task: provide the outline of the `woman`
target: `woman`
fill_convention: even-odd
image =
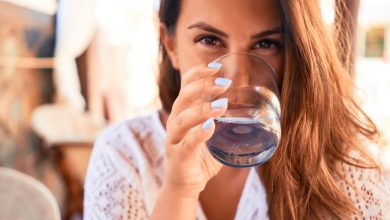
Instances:
[[[335,41],[325,28],[320,15],[319,2],[299,0],[290,1],[254,0],[162,0],[160,10],[162,54],[161,73],[159,85],[163,109],[149,116],[130,120],[110,128],[97,140],[91,159],[85,187],[85,215],[86,219],[257,219],[357,219],[368,218],[385,219],[390,216],[390,197],[377,166],[364,148],[374,140],[377,133],[376,127],[354,101],[352,80],[338,56]],[[216,64],[208,66],[204,58],[215,57],[232,52],[251,52],[267,60],[275,69],[281,94],[282,116],[282,135],[278,150],[268,162],[255,168],[234,168],[223,166],[210,155],[204,142],[211,136],[215,127],[213,120],[226,111],[227,102],[223,100],[209,100],[205,97],[215,97],[227,90],[231,82],[227,79],[214,77],[221,65]]]

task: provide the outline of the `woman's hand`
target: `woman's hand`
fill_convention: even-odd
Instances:
[[[215,77],[220,65],[216,68],[195,67],[182,75],[181,88],[179,95],[173,105],[171,113],[167,121],[167,133],[166,148],[167,160],[164,184],[160,192],[151,216],[151,220],[170,219],[168,220],[181,219],[195,219],[195,212],[200,192],[204,189],[207,182],[221,170],[222,164],[215,160],[209,152],[205,143],[213,134],[215,127],[213,118],[219,117],[227,110],[227,99],[214,99],[223,93],[232,82],[227,79]]]
[[[214,68],[200,67],[194,67],[182,75],[181,88],[180,92],[172,108],[172,111],[167,122],[167,138],[166,142],[167,152],[167,166],[165,179],[163,188],[173,193],[177,193],[184,197],[197,197],[204,188],[207,182],[221,170],[222,164],[213,158],[209,152],[205,143],[213,134],[215,127],[213,119],[219,117],[226,111],[228,103],[228,99],[222,99],[212,100],[224,93],[231,83],[230,79],[218,78],[215,76],[221,66],[217,64]]]

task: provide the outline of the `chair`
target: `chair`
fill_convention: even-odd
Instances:
[[[64,181],[66,189],[66,199],[63,211],[63,217],[66,219],[72,219],[72,216],[82,215],[83,211],[83,192],[84,178],[86,174],[88,162],[94,142],[98,134],[104,126],[104,123],[96,121],[89,113],[78,111],[71,106],[58,104],[46,104],[40,106],[35,109],[32,115],[32,129],[42,140],[44,145],[49,151],[50,155],[57,167],[60,174]]]
[[[0,220],[59,220],[61,219],[58,205],[53,195],[46,186],[45,186],[37,180],[27,175],[12,169],[0,167]]]

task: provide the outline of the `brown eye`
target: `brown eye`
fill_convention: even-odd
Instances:
[[[271,47],[273,45],[269,42],[267,41],[263,41],[259,43],[259,47],[262,48],[267,49]]]
[[[281,47],[281,43],[278,41],[271,40],[268,39],[262,40],[255,44],[254,48],[261,49],[280,49]]]
[[[222,44],[220,40],[216,37],[212,36],[205,36],[200,38],[195,42],[198,42],[206,46],[221,46]]]

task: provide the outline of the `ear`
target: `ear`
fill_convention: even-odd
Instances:
[[[173,34],[170,34],[164,24],[160,23],[159,28],[159,30],[161,42],[166,50],[173,67],[178,70],[179,69],[177,52],[176,49],[175,40]]]

